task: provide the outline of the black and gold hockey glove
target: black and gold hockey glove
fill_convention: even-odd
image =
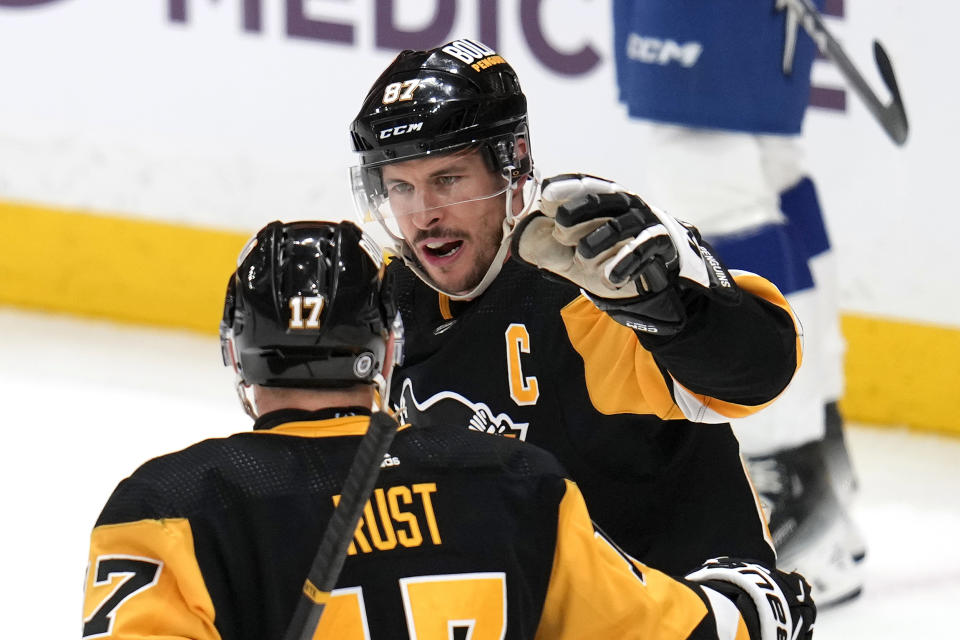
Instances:
[[[697,570],[686,576],[686,579],[719,593],[731,600],[740,612],[752,640],[811,640],[816,616],[816,606],[810,594],[810,587],[802,575],[768,568],[752,561],[726,557],[720,557],[708,561]]]
[[[730,275],[701,240],[697,230],[652,207],[614,182],[582,174],[563,174],[544,180],[540,210],[522,219],[513,233],[513,256],[578,285],[593,302],[617,321],[637,331],[664,336],[677,334],[686,323],[688,299],[702,293],[733,304],[739,300],[740,292]]]

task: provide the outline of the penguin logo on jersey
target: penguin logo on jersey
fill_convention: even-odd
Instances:
[[[402,424],[410,422],[417,425],[443,424],[460,425],[472,430],[525,440],[529,423],[519,423],[505,413],[495,414],[486,404],[473,402],[461,395],[451,391],[442,391],[422,401],[416,398],[413,388],[413,382],[408,378],[403,381],[399,404],[396,408],[398,418]]]

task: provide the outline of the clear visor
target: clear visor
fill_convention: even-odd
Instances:
[[[350,173],[353,196],[361,222],[367,224],[376,221],[398,242],[404,239],[403,228],[410,229],[414,223],[411,217],[454,206],[492,199],[505,194],[510,187],[511,181],[508,170],[502,175],[492,172],[480,152],[475,151],[422,160],[414,160],[372,168],[353,166]]]

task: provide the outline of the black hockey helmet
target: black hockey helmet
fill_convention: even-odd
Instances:
[[[428,51],[402,51],[374,83],[351,127],[354,150],[360,154],[360,166],[368,168],[481,143],[486,150],[492,170],[499,171],[508,166],[518,174],[529,172],[529,155],[526,160],[515,158],[515,135],[527,135],[527,103],[516,74],[510,65],[492,49],[475,40],[462,38]]]
[[[390,290],[381,291],[382,255],[378,247],[351,222],[283,222],[275,221],[261,229],[240,254],[237,268],[228,283],[220,335],[224,364],[233,367],[243,385],[313,388],[343,387],[361,383],[375,383],[384,365],[390,330],[396,311]]]
[[[351,185],[359,218],[364,224],[376,221],[386,232],[391,242],[390,249],[402,258],[427,284],[457,299],[478,295],[496,275],[506,255],[506,238],[516,221],[512,199],[514,188],[521,184],[530,191],[524,197],[525,205],[532,206],[537,183],[534,173],[527,124],[527,102],[515,72],[505,59],[489,47],[475,40],[462,38],[427,51],[406,50],[400,53],[373,84],[351,126],[353,149],[359,154],[360,164],[351,168]],[[504,196],[504,244],[481,283],[469,293],[445,291],[427,275],[404,240],[398,218],[424,209],[393,210],[382,176],[382,168],[390,164],[473,149],[481,151],[489,168],[498,178],[487,191],[452,194],[450,199],[434,206],[443,207]],[[518,142],[524,140],[525,152],[521,152]]]

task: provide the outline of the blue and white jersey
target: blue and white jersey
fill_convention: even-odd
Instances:
[[[816,46],[796,20],[788,20],[786,9],[779,8],[780,0],[613,0],[614,42],[620,100],[626,104],[631,117],[689,126],[771,134],[799,134],[810,91],[810,74]],[[814,0],[821,9],[825,0]],[[784,73],[785,66],[792,68],[789,74]]]

